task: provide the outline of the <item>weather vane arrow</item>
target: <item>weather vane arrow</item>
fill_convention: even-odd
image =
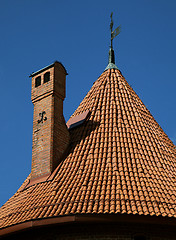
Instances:
[[[114,25],[112,17],[113,15],[113,11],[110,16],[111,18],[110,28],[111,30],[111,48],[113,48],[112,40],[119,34],[121,30],[121,26],[119,25],[114,31],[113,29],[113,25]]]
[[[113,68],[116,69],[118,69],[116,65],[115,64],[115,56],[113,48],[113,40],[120,32],[121,27],[119,25],[114,31],[113,28],[113,24],[114,26],[113,19],[113,11],[110,16],[111,18],[110,26],[111,34],[111,45],[109,51],[109,58],[108,65],[105,70]]]

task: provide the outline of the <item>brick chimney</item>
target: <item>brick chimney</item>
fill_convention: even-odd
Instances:
[[[63,103],[65,96],[65,82],[67,73],[65,69],[62,64],[56,61],[56,62],[32,74],[31,73],[32,81],[32,88],[31,99],[34,106],[33,125],[33,133],[32,156],[32,161],[31,180],[33,180],[49,176],[57,166],[63,154],[67,148],[69,141],[69,133],[65,123],[65,120],[63,114]]]

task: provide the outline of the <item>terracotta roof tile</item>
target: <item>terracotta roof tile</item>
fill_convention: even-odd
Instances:
[[[46,218],[72,214],[103,213],[107,213],[136,214],[143,215],[176,217],[176,176],[175,167],[176,151],[175,146],[163,131],[159,125],[133,90],[126,81],[119,70],[113,69],[108,69],[97,79],[88,93],[70,119],[85,113],[90,110],[90,116],[80,125],[75,128],[70,129],[70,135],[71,139],[67,157],[59,164],[56,175],[52,180],[36,184],[26,188],[25,187],[31,177],[29,176],[20,189],[0,209],[0,227],[2,228],[32,219]]]

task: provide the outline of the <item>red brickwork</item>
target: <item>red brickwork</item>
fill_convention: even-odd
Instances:
[[[61,64],[55,63],[52,67],[39,73],[32,78],[32,90],[31,99],[34,105],[33,128],[33,137],[32,160],[32,179],[51,173],[55,169],[59,162],[63,154],[66,149],[69,142],[69,133],[66,126],[65,121],[63,114],[63,101],[65,97],[65,79],[66,73]],[[44,75],[46,72],[50,72],[50,81],[44,83]],[[35,85],[36,78],[41,76],[41,84],[37,88]]]

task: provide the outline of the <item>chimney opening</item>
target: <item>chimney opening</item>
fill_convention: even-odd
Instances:
[[[38,76],[35,80],[35,87],[37,87],[41,85],[41,76]]]
[[[44,83],[48,82],[49,80],[50,82],[50,72],[46,72],[44,75]]]

